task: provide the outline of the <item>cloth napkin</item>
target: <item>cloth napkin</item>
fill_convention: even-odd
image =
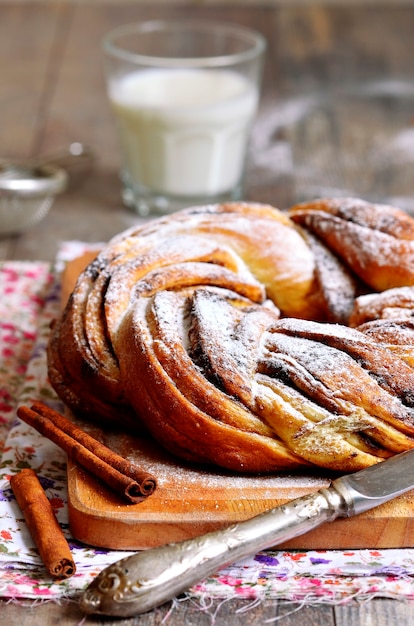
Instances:
[[[16,408],[40,399],[61,412],[63,407],[48,383],[45,350],[51,321],[59,312],[60,278],[64,261],[79,255],[88,248],[81,242],[64,242],[53,265],[41,262],[3,262],[0,266],[0,584],[0,597],[58,600],[69,597],[75,599],[103,567],[131,553],[94,548],[80,543],[71,537],[67,511],[66,456],[57,446],[16,417]],[[343,603],[355,598],[366,600],[377,596],[400,599],[414,599],[414,549],[366,550],[293,551],[264,551],[224,569],[193,587],[186,595],[204,605],[211,599],[245,598],[255,602],[264,599],[281,599],[309,604],[322,603]],[[37,473],[71,548],[77,569],[75,576],[57,583],[47,575],[10,487],[9,477],[26,467],[33,468]]]

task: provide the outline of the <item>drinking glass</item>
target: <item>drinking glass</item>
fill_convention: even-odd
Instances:
[[[266,42],[262,34],[239,25],[204,21],[164,21],[156,20],[120,26],[105,36],[103,43],[107,89],[118,132],[122,159],[121,172],[123,201],[141,215],[172,212],[186,206],[209,204],[242,198],[247,150],[251,128],[257,110]]]

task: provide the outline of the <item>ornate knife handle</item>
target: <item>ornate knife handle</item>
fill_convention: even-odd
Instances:
[[[243,522],[235,524],[225,529],[209,533],[196,538],[137,553],[114,563],[103,570],[85,591],[80,601],[80,608],[87,613],[127,617],[148,611],[176,596],[215,571],[240,559],[304,533],[327,521],[333,521],[337,516],[346,515],[347,507],[344,497],[332,486],[309,495],[294,500]]]

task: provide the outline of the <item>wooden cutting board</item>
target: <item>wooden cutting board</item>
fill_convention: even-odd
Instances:
[[[145,468],[157,477],[158,485],[153,495],[138,504],[128,504],[72,461],[68,461],[68,492],[70,529],[74,537],[87,544],[112,549],[143,549],[185,539],[244,520],[287,501],[315,491],[329,484],[329,476],[312,474],[278,475],[255,477],[237,476],[223,472],[206,471],[180,462],[164,451],[152,440],[93,428],[93,434],[118,453]],[[354,518],[336,520],[279,546],[288,549],[340,549],[414,547],[414,491]],[[68,296],[79,273],[96,252],[68,264],[63,280],[63,299]],[[85,425],[85,429],[91,429],[90,425]]]

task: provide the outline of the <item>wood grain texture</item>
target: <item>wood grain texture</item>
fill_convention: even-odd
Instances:
[[[115,549],[145,549],[198,536],[250,518],[272,508],[328,485],[328,481],[310,474],[296,476],[238,477],[183,467],[180,462],[162,453],[157,445],[129,436],[117,437],[105,431],[104,443],[143,467],[151,470],[158,480],[158,486],[154,494],[141,503],[135,505],[125,504],[120,498],[82,469],[69,461],[68,470],[69,521],[73,536],[84,543]],[[322,549],[393,548],[414,546],[414,491],[354,518],[337,520],[277,546],[292,549]]]
[[[385,599],[378,599],[370,602],[362,603],[355,601],[345,605],[332,606],[328,605],[306,606],[296,603],[265,600],[258,606],[250,606],[249,601],[236,600],[224,602],[216,599],[207,608],[195,603],[184,601],[179,603],[172,609],[169,603],[148,613],[125,619],[114,619],[96,616],[89,616],[85,619],[75,602],[64,602],[58,605],[50,602],[34,604],[24,600],[17,604],[0,602],[2,620],[11,626],[33,626],[33,624],[71,626],[82,623],[86,626],[161,626],[166,623],[170,626],[216,626],[257,626],[268,622],[280,623],[284,626],[298,626],[302,624],[309,626],[389,626],[394,623],[400,626],[412,626],[412,603]]]

